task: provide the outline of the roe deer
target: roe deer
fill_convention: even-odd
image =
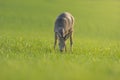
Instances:
[[[65,13],[60,14],[57,18],[55,22],[54,30],[55,34],[55,36],[54,49],[55,49],[57,41],[58,39],[59,43],[59,48],[62,53],[65,49],[66,52],[66,41],[69,37],[70,39],[70,49],[72,52],[72,46],[73,42],[72,38],[73,32],[74,21],[74,17],[69,13],[67,12],[63,12]]]

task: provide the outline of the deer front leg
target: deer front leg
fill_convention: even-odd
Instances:
[[[66,44],[65,45],[65,53],[67,51]]]
[[[73,40],[72,39],[72,34],[71,32],[70,39],[70,49],[72,53]]]
[[[57,33],[55,31],[55,37],[54,35],[55,38],[54,45],[54,49],[55,51],[57,40]]]

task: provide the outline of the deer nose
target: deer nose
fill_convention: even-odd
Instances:
[[[60,52],[63,52],[63,50],[60,50]]]

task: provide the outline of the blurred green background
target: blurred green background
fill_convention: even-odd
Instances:
[[[120,1],[116,0],[74,0],[76,1],[71,0],[67,1],[69,0],[63,1],[65,0],[29,0],[1,0],[0,3],[0,33],[3,32],[9,31],[14,32],[29,32],[33,31],[33,33],[36,32],[42,33],[50,36],[51,37],[54,35],[48,33],[53,33],[54,22],[57,16],[61,13],[66,11],[71,13],[75,18],[75,36],[77,37],[98,38],[102,38],[119,39],[120,33],[119,29],[120,25],[119,20],[120,22]]]

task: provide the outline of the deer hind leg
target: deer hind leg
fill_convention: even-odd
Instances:
[[[55,31],[55,35],[54,38],[55,36],[54,45],[54,49],[55,51],[57,40],[57,33]]]
[[[72,34],[72,32],[70,35],[70,49],[72,53],[73,40]]]

